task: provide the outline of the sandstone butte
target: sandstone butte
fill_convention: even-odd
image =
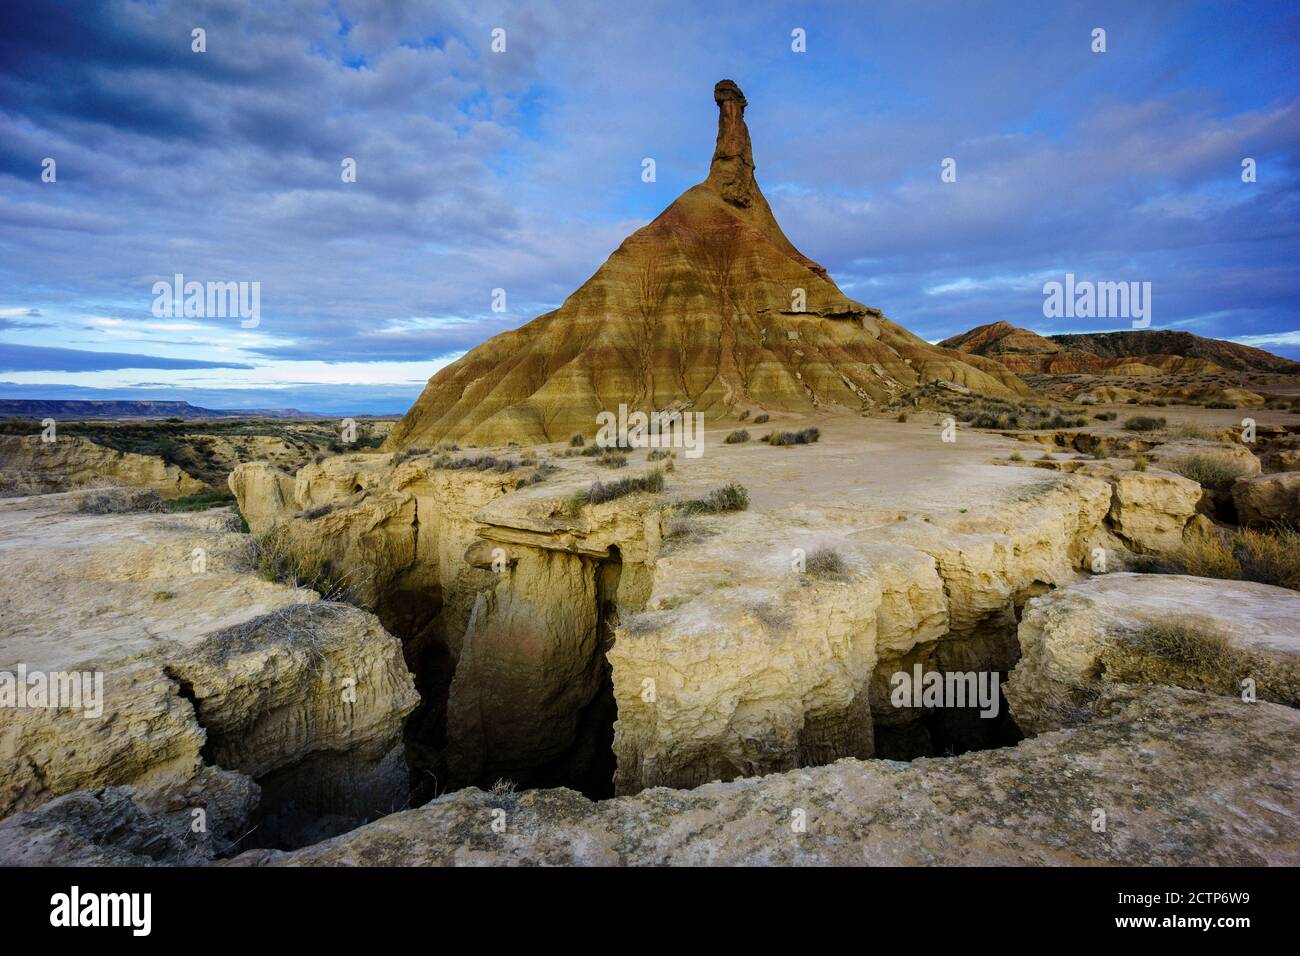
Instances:
[[[1017,373],[1062,374],[1084,373],[1142,375],[1170,372],[1182,375],[1232,371],[1244,371],[1290,375],[1300,373],[1300,364],[1255,348],[1175,330],[1147,330],[1043,336],[1005,321],[983,325],[941,341],[940,347],[994,359]]]
[[[717,144],[706,181],[684,192],[651,223],[632,234],[561,307],[484,343],[431,378],[421,396],[388,438],[385,450],[432,446],[440,441],[545,443],[595,433],[596,414],[620,406],[648,412],[689,407],[714,419],[747,409],[805,411],[825,406],[860,410],[928,381],[946,380],[992,395],[1028,394],[1028,388],[999,362],[933,346],[871,309],[846,297],[823,267],[801,254],[783,233],[757,183],[743,95],[734,82],[723,79],[713,90],[719,113]]]

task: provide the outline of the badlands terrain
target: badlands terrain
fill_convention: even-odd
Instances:
[[[1010,326],[934,346],[844,293],[782,233],[758,187],[740,89],[727,80],[715,87],[720,129],[708,177],[631,237],[560,308],[478,347],[437,374],[398,424],[370,423],[363,442],[338,443],[324,424],[196,422],[59,423],[56,440],[43,442],[39,421],[12,422],[0,452],[8,496],[0,501],[0,674],[102,675],[103,690],[71,706],[16,706],[0,719],[0,863],[256,866],[515,864],[1254,864],[1300,863],[1300,557],[1300,430],[1294,362],[1148,331],[1100,344],[1052,341]],[[667,415],[673,427],[654,438],[604,427],[638,413]],[[1060,353],[1067,364],[1016,367],[1012,355]]]

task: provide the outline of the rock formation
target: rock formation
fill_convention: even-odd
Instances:
[[[100,446],[88,440],[74,436],[60,436],[54,442],[43,442],[39,436],[0,436],[0,494],[36,494],[71,490],[115,483],[154,489],[167,499],[196,493],[204,489],[205,484],[157,456],[130,453]]]
[[[1231,493],[1240,523],[1245,526],[1266,526],[1273,523],[1281,523],[1294,526],[1300,523],[1300,471],[1289,471],[1246,477],[1234,482]]]
[[[573,509],[573,496],[608,474],[589,457],[552,457],[539,483],[516,451],[338,456],[288,476],[265,464],[241,465],[230,481],[255,534],[280,527],[340,570],[366,582],[368,598],[390,630],[401,635],[425,701],[408,729],[408,758],[444,785],[580,786],[588,794],[633,793],[652,786],[681,787],[871,755],[907,756],[1005,743],[1015,728],[890,706],[889,678],[918,664],[940,670],[1010,670],[1019,658],[1015,616],[1029,598],[1086,577],[1100,548],[1116,568],[1134,553],[1164,554],[1193,532],[1202,489],[1190,479],[1154,468],[1137,473],[1124,461],[1053,461],[1054,470],[992,465],[976,434],[946,446],[932,433],[898,444],[857,416],[845,416],[835,431],[868,430],[786,454],[770,447],[719,446],[695,463],[682,458],[669,478],[668,501],[698,494],[738,470],[766,506],[740,514],[692,518],[699,537],[666,537],[664,498],[644,493]],[[791,573],[791,548],[832,547],[846,564],[842,575],[827,578]],[[954,474],[960,474],[960,502],[953,499]],[[476,458],[493,466],[463,467]]]
[[[1175,330],[1140,330],[1043,336],[1005,321],[980,326],[942,341],[939,346],[969,354],[992,358],[1018,373],[1040,373],[1151,374],[1158,372],[1193,373],[1224,370],[1300,374],[1300,363],[1255,348]]]
[[[1243,679],[1251,678],[1258,698],[1297,707],[1300,699],[1300,593],[1253,582],[1216,580],[1178,575],[1112,573],[1036,597],[1026,605],[1018,633],[1023,655],[1007,683],[1007,695],[1021,728],[1028,733],[1041,733],[1080,723],[1091,716],[1093,703],[1105,685],[1119,682],[1174,685],[1235,698],[1242,709],[1254,706],[1241,701]],[[1144,629],[1154,625],[1178,628],[1164,643],[1143,640]]]
[[[408,790],[400,739],[404,718],[419,702],[396,640],[365,610],[321,601],[316,593],[266,581],[251,573],[249,540],[230,513],[84,515],[75,513],[75,494],[0,501],[0,573],[10,585],[0,603],[0,667],[6,674],[100,674],[103,690],[96,707],[8,706],[0,726],[0,817],[36,808],[64,794],[106,787],[130,787],[141,804],[163,814],[206,813],[207,827],[187,845],[216,852],[255,829],[254,845],[297,845],[406,805]]]
[[[1294,768],[1300,741],[1300,711],[1270,703],[1251,705],[1176,688],[1106,687],[1097,705],[1099,716],[1085,726],[1026,740],[1018,746],[908,764],[846,759],[827,766],[709,785],[688,791],[657,789],[596,804],[566,789],[501,795],[465,790],[295,853],[252,850],[231,862],[239,866],[659,865],[1163,865],[1297,865],[1300,852],[1295,836],[1300,817]],[[1107,830],[1098,834],[1090,824],[1097,807],[1107,812]],[[505,832],[492,831],[493,814],[504,814]],[[32,821],[29,840],[42,832]]]
[[[597,413],[626,406],[648,412],[690,405],[713,419],[748,409],[807,410],[824,406],[858,409],[883,402],[919,383],[945,379],[989,394],[1026,394],[1028,389],[999,363],[934,347],[841,292],[822,267],[801,254],[782,232],[756,182],[743,96],[733,82],[724,80],[714,88],[720,115],[717,142],[707,181],[686,191],[648,225],[628,237],[591,278],[554,311],[492,339],[436,374],[390,437],[384,448],[430,447],[444,440],[479,443],[542,443],[595,433]]]

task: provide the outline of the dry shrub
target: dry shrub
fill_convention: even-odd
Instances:
[[[641,476],[631,476],[608,482],[595,481],[586,493],[580,493],[573,499],[582,503],[599,504],[618,499],[638,492],[659,493],[664,489],[664,478],[662,469],[656,468]]]
[[[805,572],[811,576],[842,579],[847,576],[848,568],[847,563],[837,551],[829,548],[819,548],[807,555],[805,563]]]
[[[1137,416],[1129,418],[1125,421],[1123,427],[1128,430],[1133,431],[1154,431],[1166,428],[1167,421],[1164,417],[1158,418],[1147,416]]]
[[[820,437],[820,430],[814,426],[795,432],[776,432],[767,436],[765,440],[770,444],[776,446],[783,446],[816,443]]]
[[[1167,685],[1227,696],[1240,696],[1244,679],[1253,679],[1258,698],[1294,707],[1300,705],[1300,666],[1293,661],[1282,661],[1234,647],[1224,634],[1195,619],[1176,619],[1149,624],[1135,632],[1122,635],[1100,656],[1106,680],[1126,683]]]
[[[1155,573],[1172,573],[1219,579],[1251,581],[1300,591],[1300,532],[1288,527],[1275,526],[1267,529],[1244,529],[1228,533],[1216,533],[1189,538],[1177,551],[1165,558],[1145,557],[1137,560],[1130,568]]]
[[[299,545],[294,539],[288,525],[276,524],[266,532],[254,538],[254,559],[258,575],[265,580],[317,591],[324,601],[351,604],[365,608],[369,582],[382,575],[390,575],[393,569],[386,567],[382,555],[369,562],[370,577],[364,579],[356,574],[339,571],[316,550]]]
[[[749,505],[749,496],[747,490],[740,484],[732,482],[711,491],[706,497],[679,502],[677,506],[683,514],[709,514],[734,512],[746,510]]]
[[[1217,490],[1225,488],[1247,473],[1247,468],[1242,462],[1222,454],[1206,453],[1195,453],[1179,459],[1171,464],[1171,469],[1180,474],[1197,482],[1205,487]]]
[[[167,511],[166,503],[155,489],[139,488],[111,488],[103,491],[85,495],[76,501],[76,510],[80,513],[89,514],[150,513]]]

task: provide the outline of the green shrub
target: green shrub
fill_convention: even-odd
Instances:
[[[228,506],[236,502],[235,495],[227,488],[205,490],[197,494],[185,496],[171,500],[168,504],[168,510],[175,512],[188,512],[206,510],[211,508]]]

